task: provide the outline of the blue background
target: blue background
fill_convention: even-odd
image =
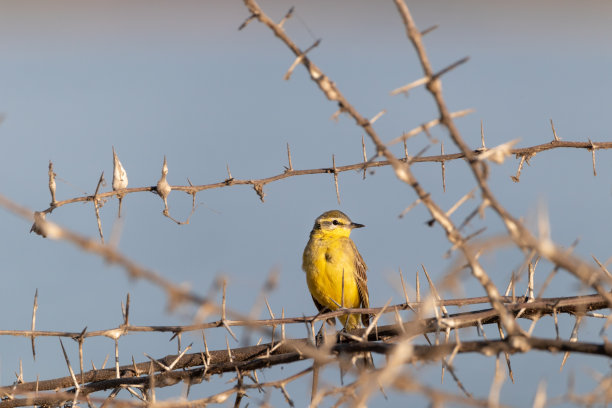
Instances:
[[[337,107],[326,99],[300,66],[288,82],[281,79],[295,58],[264,26],[254,21],[240,33],[236,28],[250,15],[241,2],[215,1],[0,1],[0,110],[6,117],[0,128],[0,193],[35,211],[48,207],[47,166],[51,159],[58,175],[57,200],[93,193],[102,170],[110,188],[113,145],[128,173],[130,187],[155,185],[166,154],[171,185],[204,184],[225,180],[228,166],[236,179],[257,179],[281,173],[287,164],[286,143],[290,144],[295,169],[330,167],[333,153],[337,166],[361,162],[361,130],[346,116],[330,120]],[[178,226],[162,216],[162,200],[147,192],[125,197],[121,222],[117,222],[117,200],[109,200],[101,210],[105,236],[117,235],[121,252],[174,282],[206,295],[219,275],[228,279],[228,306],[241,313],[250,313],[264,278],[273,270],[280,271],[278,286],[268,297],[276,315],[297,316],[315,314],[301,267],[302,252],[315,216],[336,207],[367,227],[352,235],[369,267],[369,287],[372,306],[403,302],[398,273],[400,267],[411,286],[422,263],[438,283],[460,260],[443,257],[450,246],[439,226],[427,227],[428,214],[420,205],[399,220],[398,215],[416,199],[411,189],[397,180],[390,168],[378,168],[363,181],[360,171],[339,174],[341,205],[337,204],[332,175],[299,176],[267,185],[264,204],[248,185],[208,190],[197,195],[198,208],[187,226]],[[479,148],[482,119],[488,148],[518,138],[521,148],[551,141],[550,117],[561,139],[575,141],[609,141],[609,95],[612,88],[612,56],[609,50],[611,2],[436,1],[407,3],[420,29],[439,24],[424,40],[436,71],[467,55],[471,61],[443,77],[444,94],[451,111],[474,108],[476,113],[456,121],[466,142]],[[39,289],[37,329],[75,331],[113,328],[122,322],[120,304],[130,292],[132,324],[191,324],[194,311],[190,306],[169,312],[164,292],[147,282],[129,280],[123,270],[62,242],[54,242],[29,233],[30,224],[1,210],[0,254],[2,329],[30,329],[34,290]],[[262,9],[278,22],[293,4],[297,12],[284,28],[303,50],[321,37],[323,43],[308,54],[366,118],[387,110],[374,126],[385,142],[438,116],[431,98],[421,87],[404,96],[390,96],[389,91],[423,76],[393,2],[343,1],[261,1]],[[501,166],[491,165],[490,186],[507,209],[535,229],[539,206],[547,209],[554,241],[565,247],[580,238],[576,253],[588,260],[594,255],[604,262],[611,256],[609,242],[612,171],[609,152],[597,151],[597,177],[593,177],[590,151],[556,150],[538,154],[524,170],[519,184],[510,181],[519,163],[513,157]],[[546,377],[549,398],[564,394],[571,372],[578,391],[586,392],[597,386],[592,373],[610,373],[606,359],[574,355],[560,374],[561,355],[533,353],[511,357],[516,383],[505,382],[500,400],[521,407],[532,403],[539,381]],[[69,375],[56,338],[38,338],[36,362],[32,360],[29,338],[0,337],[0,384],[11,384],[22,360],[25,381]],[[447,163],[447,192],[442,191],[440,165],[414,164],[413,172],[442,208],[449,208],[475,185],[463,161]],[[173,354],[177,348],[165,334],[134,334],[120,339],[120,363]],[[494,371],[495,359],[463,354],[455,359],[457,374],[471,392],[486,399]],[[524,262],[520,251],[506,246],[483,255],[482,264],[503,292],[512,272]],[[87,236],[97,237],[93,205],[78,203],[54,210],[50,220]],[[98,337],[85,341],[85,368],[100,367],[108,354],[113,361],[114,342]],[[405,367],[424,383],[460,393],[448,374],[440,386],[440,365]],[[590,292],[563,270],[544,295],[561,296]],[[483,296],[484,292],[471,276],[463,273],[460,284],[442,291],[444,297]],[[496,215],[487,210],[485,219],[471,222],[467,234],[487,225],[486,238],[506,232]],[[184,220],[190,213],[191,197],[174,191],[169,198],[172,217]],[[205,396],[230,387],[230,375],[191,388],[191,397]],[[308,404],[310,379],[287,386],[298,407]],[[424,406],[422,396],[404,396],[389,390],[389,402],[376,395],[375,403],[394,407],[400,401]],[[264,371],[259,379],[272,380],[293,374],[310,364],[302,363]],[[603,321],[586,320],[578,338],[598,342]],[[206,331],[210,349],[225,348],[226,331],[215,329]],[[553,319],[545,317],[536,325],[535,335],[554,337]],[[452,216],[457,225],[479,204],[472,199]],[[413,155],[429,143],[424,134],[408,141]],[[553,266],[541,261],[536,272],[536,285],[541,284]],[[569,338],[574,318],[560,317],[562,338]],[[443,130],[435,128],[432,136],[444,141],[446,152],[456,151]],[[184,335],[183,344],[194,343],[194,351],[202,348],[200,334]],[[72,363],[78,365],[77,343],[65,340]],[[158,399],[181,395],[182,388],[158,390]],[[330,384],[338,383],[337,374],[329,368],[322,377]],[[291,337],[304,337],[303,325],[286,329]],[[284,404],[282,394],[273,392],[271,403]],[[477,337],[474,329],[462,331],[462,339]],[[252,404],[265,398],[252,391]],[[425,154],[439,153],[438,143]],[[367,140],[368,155],[375,150]],[[264,307],[258,317],[268,318]],[[495,338],[496,327],[486,332]],[[402,156],[402,146],[392,150]]]

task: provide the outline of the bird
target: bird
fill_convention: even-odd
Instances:
[[[333,311],[342,308],[348,308],[369,307],[369,295],[367,285],[367,267],[361,255],[350,237],[350,233],[353,229],[365,227],[363,224],[352,222],[350,218],[339,210],[330,210],[316,218],[309,240],[304,250],[302,268],[306,275],[307,285],[315,305],[319,312]],[[362,325],[368,327],[370,318],[369,314],[352,314],[338,317],[346,330],[352,330]]]

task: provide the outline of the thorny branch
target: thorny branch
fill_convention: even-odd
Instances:
[[[28,395],[35,391],[67,389],[55,395],[55,403],[73,400],[75,391],[84,396],[94,392],[128,386],[145,386],[151,383],[153,375],[156,387],[168,387],[182,381],[188,384],[196,384],[213,375],[237,370],[246,372],[267,367],[285,364],[304,359],[316,353],[307,339],[290,340],[270,353],[271,344],[253,346],[232,350],[234,361],[227,361],[227,354],[225,350],[211,351],[211,358],[205,361],[202,353],[195,353],[182,356],[168,356],[157,361],[161,364],[175,363],[175,369],[168,371],[162,371],[157,374],[139,375],[146,372],[146,368],[151,363],[142,363],[120,367],[121,378],[114,378],[114,369],[95,370],[84,373],[79,380],[80,388],[72,388],[76,380],[74,376],[39,382],[18,384],[0,388],[0,393],[10,397],[6,402],[0,402],[0,408],[30,405],[34,402],[30,398],[16,399],[14,395]],[[598,344],[565,340],[555,340],[532,337],[514,337],[503,340],[483,340],[435,345],[412,345],[412,350],[408,358],[402,360],[402,364],[413,364],[417,362],[437,361],[450,354],[479,353],[489,357],[502,353],[515,354],[536,350],[556,353],[561,352],[571,352],[612,357],[612,347],[607,343]],[[328,350],[333,354],[356,353],[367,351],[385,355],[393,355],[399,344],[377,341],[336,344]],[[325,363],[321,356],[317,357],[319,364],[335,363],[335,359],[328,359]],[[43,398],[54,398],[49,395],[42,394]],[[259,384],[261,388],[267,384]],[[235,389],[230,394],[240,390]]]
[[[516,314],[520,313],[520,317],[530,319],[561,313],[580,315],[597,310],[608,309],[607,301],[600,295],[584,295],[584,296],[532,299],[504,296],[500,299],[510,311]],[[177,334],[223,327],[222,319],[200,324],[168,326],[143,326],[124,324],[110,329],[78,332],[21,330],[0,330],[0,336],[17,336],[34,338],[41,337],[62,337],[76,339],[86,339],[96,337],[104,337],[115,338],[120,331],[122,337],[131,334],[152,332]],[[344,308],[340,310],[310,316],[298,317],[275,318],[259,320],[224,320],[226,326],[252,328],[269,326],[274,327],[284,324],[313,323],[358,312],[367,313],[372,315],[393,313],[406,310],[414,311],[432,305],[432,301],[395,304],[387,307],[369,308]],[[435,331],[437,325],[459,328],[496,323],[499,317],[495,310],[491,309],[450,314],[445,318],[422,319],[404,323],[402,331],[414,334],[421,334]],[[434,306],[452,306],[461,307],[489,303],[488,297],[452,299],[433,301]],[[397,325],[377,326],[377,333],[370,336],[396,335]],[[362,335],[367,329],[354,329],[351,333]]]
[[[170,186],[172,191],[181,191],[191,195],[207,190],[235,186],[262,186],[291,177],[320,174],[330,174],[365,170],[369,168],[387,167],[391,165],[391,161],[383,160],[367,161],[341,166],[312,169],[295,170],[289,155],[289,167],[282,173],[259,179],[239,179],[231,177],[220,182],[198,185],[180,185]],[[593,145],[598,150],[605,150],[612,149],[612,142],[578,142],[554,140],[553,141],[528,147],[510,149],[509,154],[514,155],[519,159],[530,159],[539,153],[554,149],[565,148],[583,149],[593,151]],[[82,202],[101,202],[106,199],[120,195],[116,190],[102,193],[75,197],[59,201],[52,201],[51,206],[39,212],[47,214],[62,206]],[[401,162],[420,163],[443,163],[468,158],[465,152],[458,153],[412,157],[397,159]],[[127,188],[120,193],[124,196],[131,194],[143,192],[157,192],[157,186],[145,186],[141,187]],[[472,156],[477,157],[487,152],[487,149],[470,150]],[[416,132],[407,132],[415,135],[423,131],[423,127],[418,127]],[[56,194],[54,190],[54,200]],[[99,203],[96,208],[100,207]]]

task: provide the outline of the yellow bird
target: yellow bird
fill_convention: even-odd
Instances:
[[[348,308],[369,307],[369,297],[367,285],[366,265],[350,236],[352,229],[364,227],[364,225],[352,222],[345,214],[337,210],[332,210],[324,213],[316,219],[303,255],[303,262],[302,267],[306,274],[307,285],[317,308],[320,312],[337,310],[341,307]],[[369,326],[369,314],[353,314],[339,318],[345,328],[349,330],[360,327],[360,315],[362,324]]]

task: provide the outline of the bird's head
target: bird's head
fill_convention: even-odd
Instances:
[[[332,237],[348,237],[353,228],[363,228],[365,225],[352,222],[348,216],[338,210],[332,210],[324,213],[316,219],[313,227],[312,234]]]

